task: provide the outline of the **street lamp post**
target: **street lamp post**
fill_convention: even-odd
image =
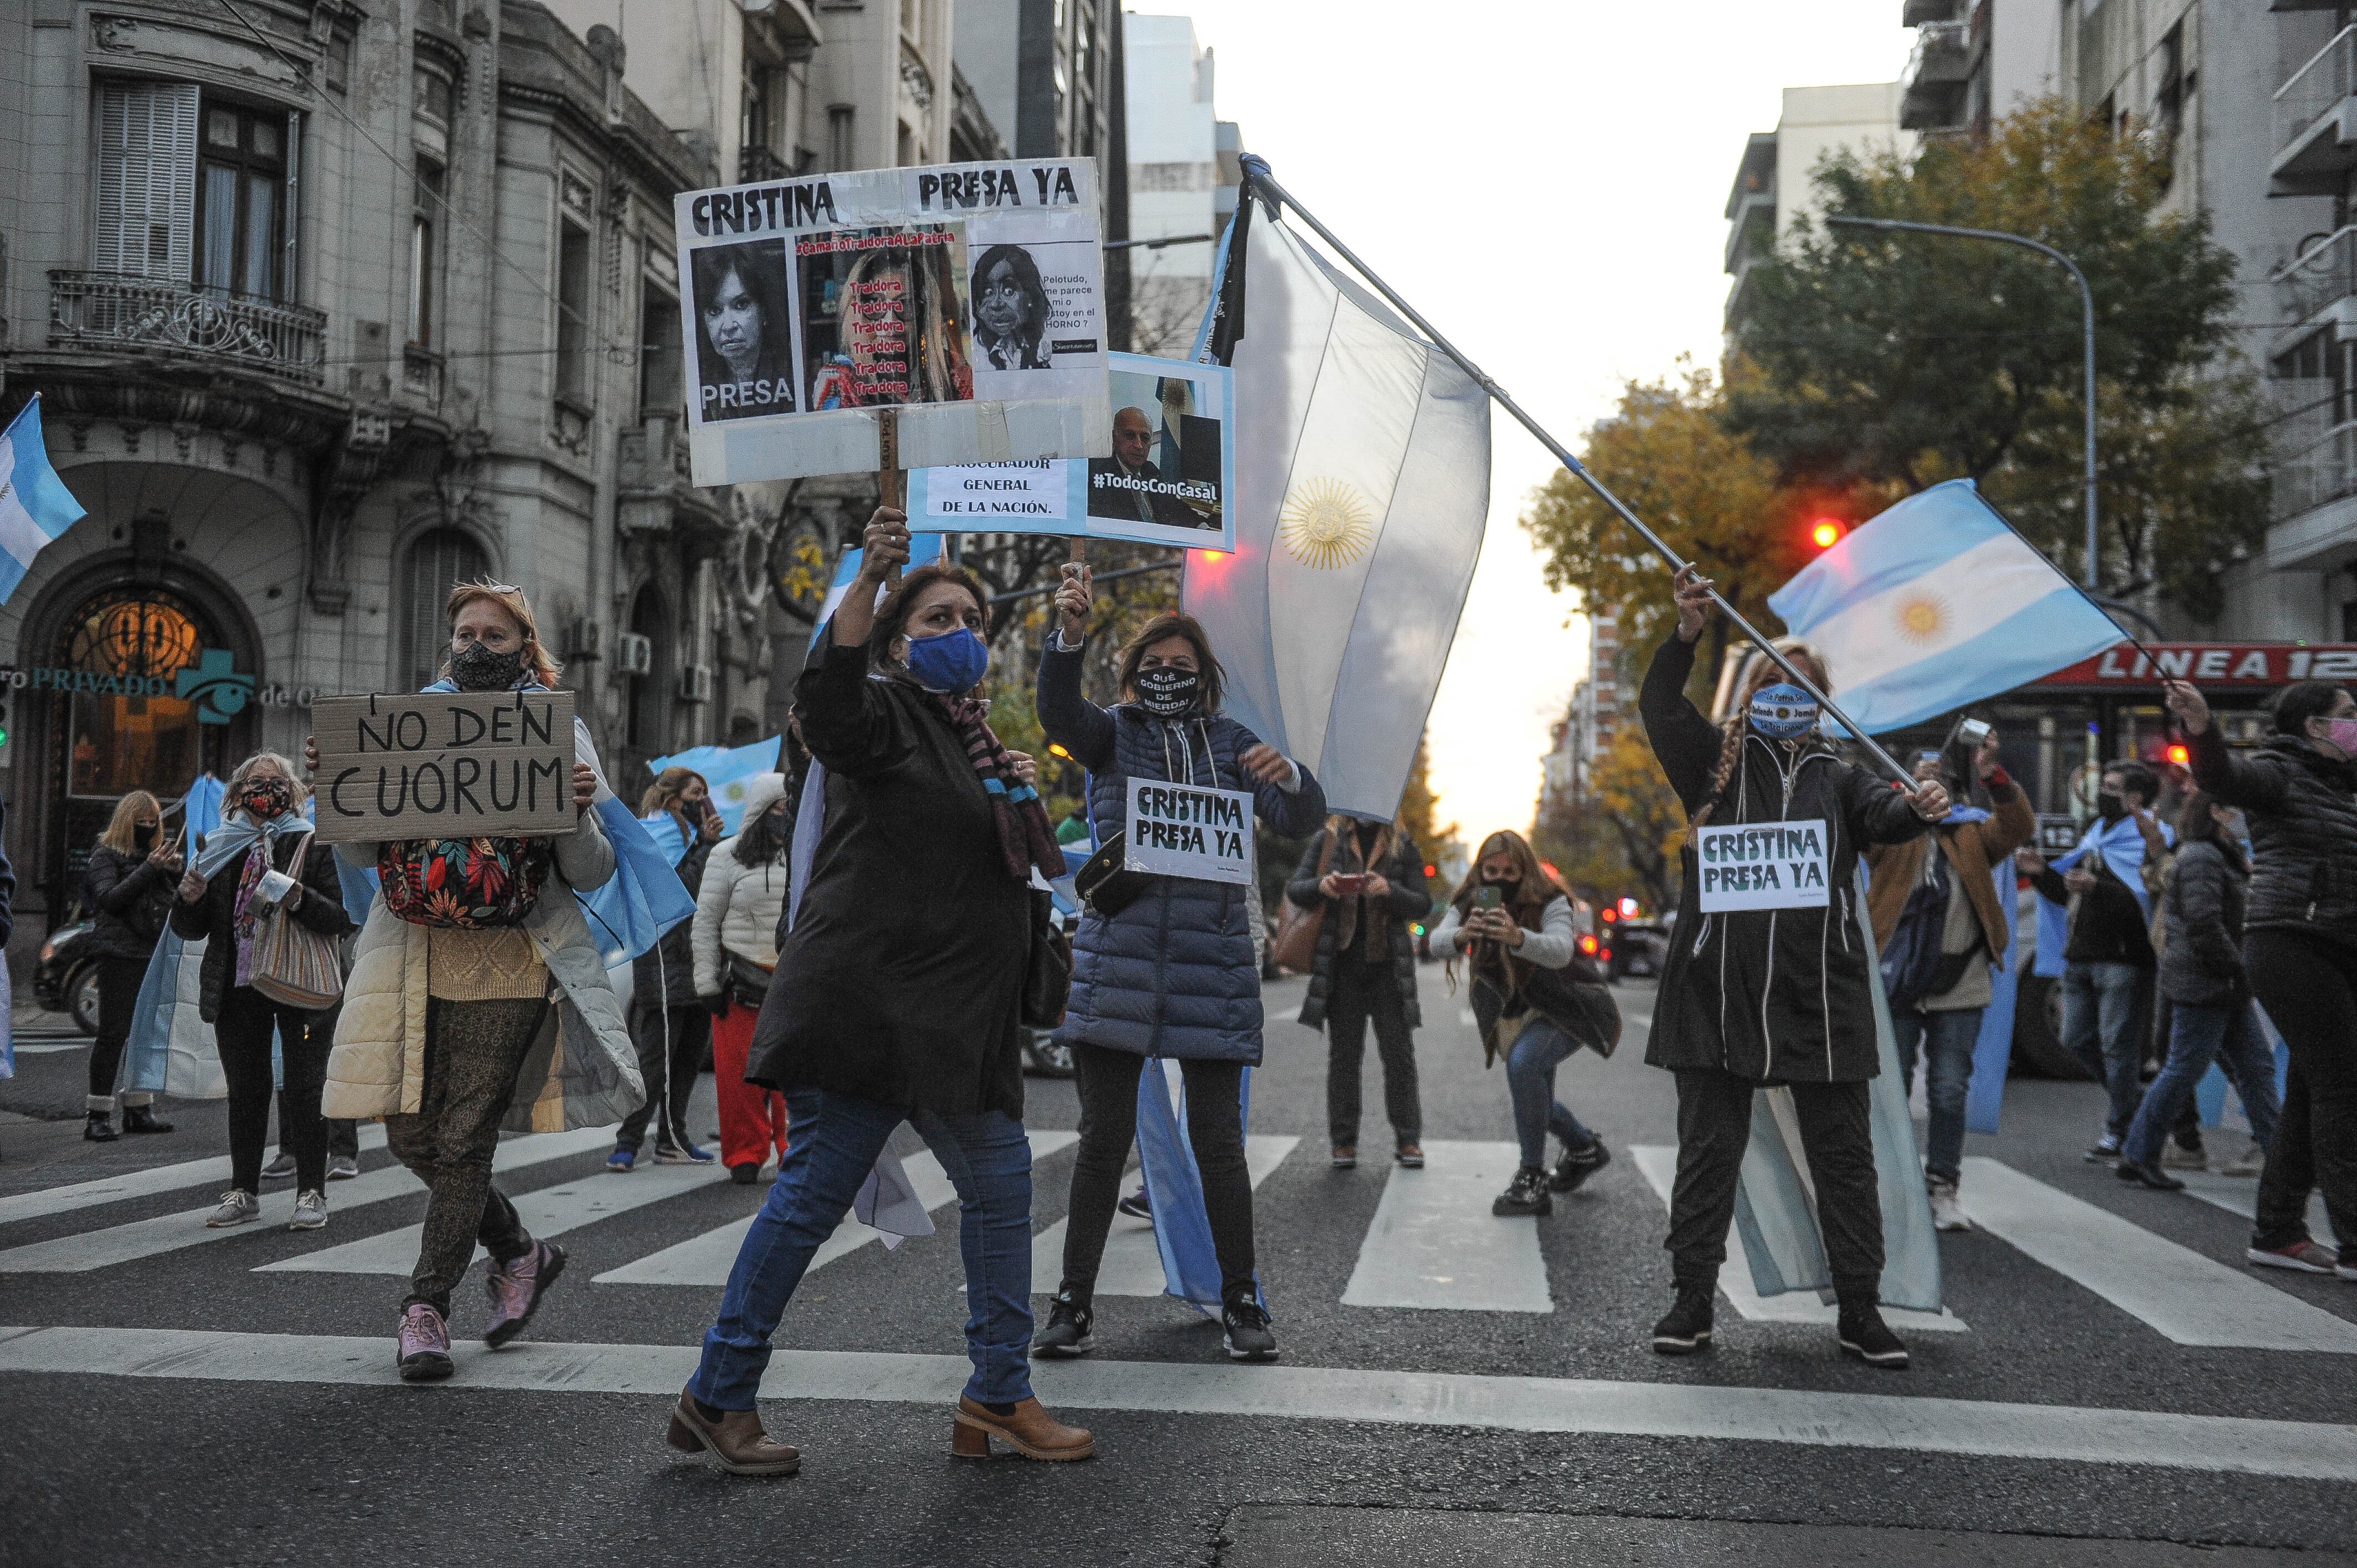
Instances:
[[[2057,263],[2067,271],[2082,293],[2083,309],[2084,401],[2084,471],[2085,585],[2091,595],[2100,594],[2097,486],[2095,329],[2092,290],[2083,272],[2065,253],[2035,239],[2007,232],[1881,218],[1828,214],[1823,219],[1826,224],[1889,231],[1906,231],[1999,242],[2031,249]]]

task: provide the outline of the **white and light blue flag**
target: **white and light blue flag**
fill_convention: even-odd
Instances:
[[[84,510],[56,473],[48,459],[41,431],[38,394],[0,435],[0,602],[5,602],[23,581],[38,552],[86,514]]]
[[[711,800],[719,814],[725,834],[733,835],[740,831],[749,782],[758,776],[777,772],[782,736],[774,736],[737,748],[705,745],[651,761],[648,767],[656,776],[673,767],[684,767],[699,774],[708,785]],[[680,854],[684,854],[684,843],[679,845]],[[679,855],[672,856],[675,865]]]
[[[1767,599],[1790,631],[1824,653],[1841,707],[1868,734],[1899,729],[2022,685],[2126,640],[2118,627],[1982,499],[1969,478],[1934,486],[1885,510],[1832,547]]]

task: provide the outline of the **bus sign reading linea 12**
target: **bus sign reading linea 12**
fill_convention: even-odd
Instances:
[[[2164,642],[2148,644],[2151,657],[2125,642],[2039,679],[2033,686],[2097,689],[2136,687],[2157,690],[2164,678],[2184,679],[2199,685],[2275,687],[2305,680],[2357,681],[2357,643],[2248,642],[2244,643]]]

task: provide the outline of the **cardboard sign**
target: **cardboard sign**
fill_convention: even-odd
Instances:
[[[326,843],[503,836],[542,837],[571,833],[576,826],[572,781],[576,758],[575,693],[508,692],[339,697],[316,699],[312,715],[319,765],[314,778],[317,837]]]
[[[1073,158],[845,172],[682,193],[674,199],[684,331],[683,376],[694,482],[702,486],[879,468],[879,408],[897,409],[898,467],[1109,456],[1111,447],[1095,161]]]
[[[1129,870],[1239,885],[1249,884],[1254,828],[1254,799],[1248,792],[1160,782],[1133,777],[1129,781],[1125,866]]]
[[[1700,907],[1706,913],[1827,907],[1829,900],[1828,867],[1831,835],[1824,819],[1706,827],[1695,831]]]
[[[1228,504],[1234,484],[1232,372],[1226,367],[1118,353],[1111,355],[1111,457],[917,469],[909,476],[909,508],[912,531],[1023,532],[1114,539],[1177,547],[1233,552],[1234,528]]]

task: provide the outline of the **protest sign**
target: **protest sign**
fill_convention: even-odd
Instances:
[[[1157,782],[1134,777],[1129,781],[1125,826],[1125,869],[1244,886],[1251,880],[1251,848],[1254,833],[1254,800],[1249,792]]]
[[[680,274],[687,288],[684,373],[693,478],[698,486],[942,464],[1104,456],[1111,449],[1095,162],[1081,157],[839,173],[683,193],[674,199]],[[886,463],[881,430],[886,410],[897,426],[898,464]]]
[[[317,836],[327,843],[567,834],[574,831],[575,694],[569,692],[504,692],[317,698],[313,706]]]
[[[1226,367],[1118,353],[1110,356],[1111,456],[1088,460],[1049,460],[919,469],[909,475],[909,510],[911,531],[1022,532],[1124,540],[1186,548],[1233,551],[1235,535],[1227,500],[1233,484],[1232,374]]]
[[[1830,835],[1824,819],[1704,827],[1695,832],[1703,910],[1706,913],[1826,907],[1829,902],[1827,866]]]

